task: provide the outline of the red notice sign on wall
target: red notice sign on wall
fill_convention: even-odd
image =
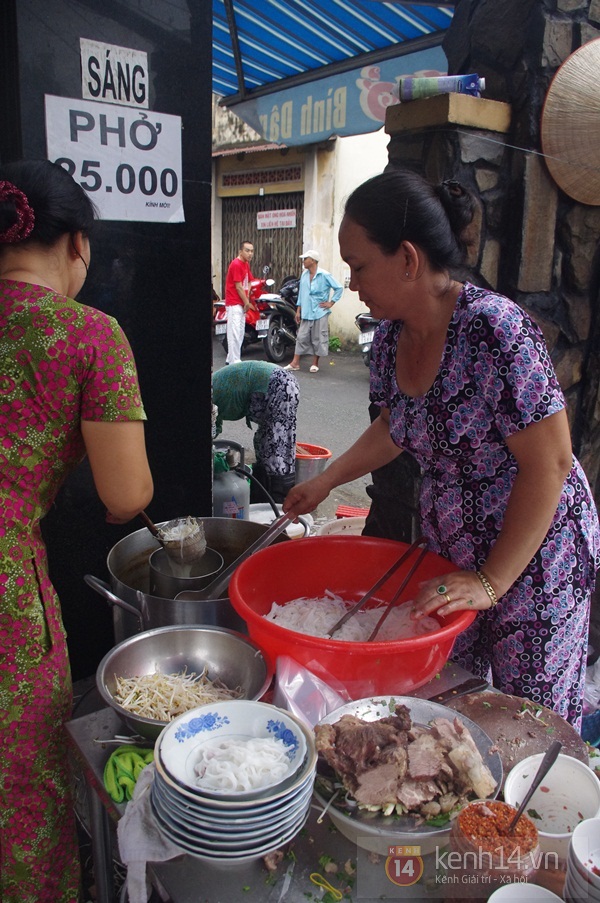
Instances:
[[[279,210],[261,211],[257,212],[257,229],[261,230],[265,229],[282,228],[296,228],[296,209],[286,209],[284,210]]]

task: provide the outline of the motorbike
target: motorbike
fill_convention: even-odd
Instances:
[[[263,277],[252,280],[250,284],[249,297],[255,306],[247,311],[245,317],[245,323],[244,336],[241,348],[242,352],[250,345],[260,342],[264,342],[268,333],[270,308],[265,299],[271,297],[269,291],[274,284],[273,278],[267,278],[271,268],[266,265],[263,269]],[[215,333],[219,338],[227,354],[228,348],[226,331],[227,327],[227,307],[224,300],[213,301]]]
[[[290,347],[295,348],[297,330],[296,311],[299,283],[299,278],[289,276],[284,279],[278,294],[264,294],[261,299],[267,304],[269,309],[260,322],[261,330],[266,330],[264,337],[264,348],[267,359],[274,363],[281,363]]]
[[[379,322],[379,320],[371,316],[369,312],[361,312],[355,318],[355,324],[359,331],[358,341],[361,351],[363,357],[363,361],[367,367],[370,365],[372,344],[374,336],[375,329]]]

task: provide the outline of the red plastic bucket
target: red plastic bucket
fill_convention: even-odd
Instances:
[[[334,687],[343,687],[353,700],[376,694],[407,695],[434,678],[449,658],[456,636],[473,622],[476,613],[462,611],[441,619],[441,629],[417,637],[384,642],[361,643],[319,638],[289,630],[265,619],[273,603],[284,604],[300,597],[319,598],[328,590],[356,603],[408,547],[407,544],[368,536],[319,536],[269,547],[254,554],[235,570],[229,586],[229,596],[234,609],[246,623],[250,637],[263,651],[274,668],[278,656],[287,654]],[[403,599],[411,600],[423,581],[458,569],[448,561],[435,553],[428,553],[407,585]],[[373,605],[387,602],[399,586],[413,562],[410,558],[379,591]]]
[[[296,443],[296,484],[312,478],[323,472],[329,460],[332,456],[332,452],[326,448],[316,445],[305,443]]]

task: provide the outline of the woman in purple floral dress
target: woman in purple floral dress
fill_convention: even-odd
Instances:
[[[79,857],[68,769],[64,725],[71,712],[71,683],[66,642],[58,599],[50,581],[40,526],[66,476],[88,454],[97,491],[112,522],[127,522],[151,500],[153,488],[145,450],[142,402],[130,347],[118,324],[107,315],[73,301],[84,282],[90,257],[89,234],[95,211],[86,194],[62,168],[43,160],[0,166],[0,900],[7,903],[75,903],[79,898]]]
[[[475,609],[479,616],[456,641],[452,658],[477,675],[491,677],[496,688],[552,708],[576,726],[580,726],[591,600],[600,556],[600,531],[596,509],[585,475],[572,453],[565,402],[539,328],[519,306],[497,293],[453,280],[451,271],[464,257],[463,235],[473,216],[474,200],[455,180],[435,188],[411,171],[391,170],[364,183],[349,198],[339,233],[341,253],[351,269],[351,286],[380,322],[373,346],[370,398],[381,412],[361,438],[320,476],[291,490],[283,507],[296,516],[312,509],[336,486],[388,464],[404,449],[417,459],[423,475],[420,503],[422,530],[430,549],[450,559],[460,570],[423,584],[415,601],[415,616]]]

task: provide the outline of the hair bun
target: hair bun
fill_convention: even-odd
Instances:
[[[0,243],[16,243],[24,240],[29,237],[34,227],[35,221],[35,215],[25,194],[9,181],[0,181],[0,202],[8,203],[12,202],[16,219],[0,235]]]
[[[435,190],[440,201],[445,211],[453,231],[460,245],[462,242],[462,234],[473,218],[475,207],[475,201],[473,195],[459,182],[455,179],[446,179]]]
[[[457,180],[453,179],[449,179],[442,182],[442,188],[447,190],[446,191],[450,194],[455,197],[460,197],[465,193],[463,187]]]

